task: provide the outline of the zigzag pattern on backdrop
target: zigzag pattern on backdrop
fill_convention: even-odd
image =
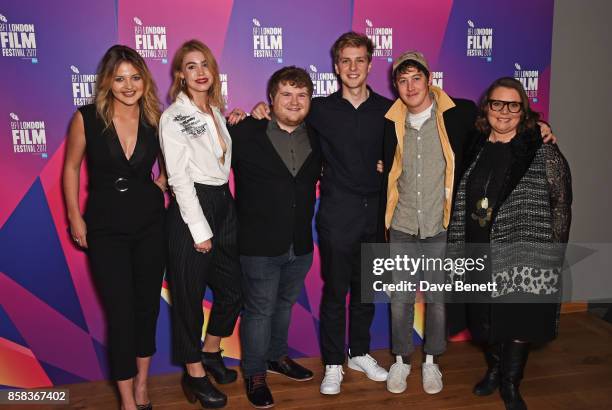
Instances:
[[[326,95],[338,89],[328,49],[340,34],[351,29],[369,34],[377,46],[369,83],[375,91],[392,98],[393,92],[388,80],[392,60],[407,49],[419,49],[428,57],[436,83],[453,96],[476,99],[493,79],[505,75],[520,77],[528,88],[534,107],[546,116],[548,109],[553,0],[534,1],[520,0],[500,6],[486,0],[440,0],[425,2],[414,0],[335,0],[284,1],[278,0],[178,0],[171,3],[161,0],[107,0],[92,2],[61,0],[48,4],[39,0],[23,0],[0,5],[0,31],[9,30],[3,23],[33,25],[35,42],[27,42],[32,33],[11,33],[12,42],[0,41],[2,50],[0,87],[5,97],[0,100],[0,173],[3,177],[0,197],[0,387],[40,387],[104,379],[108,375],[104,317],[89,275],[85,254],[75,247],[68,234],[61,184],[66,127],[76,107],[91,100],[91,77],[104,51],[114,43],[123,43],[142,51],[163,97],[170,84],[169,61],[179,44],[192,37],[204,40],[219,59],[228,108],[241,107],[247,110],[265,97],[265,85],[270,74],[281,66],[293,64],[306,68],[314,80],[316,95]],[[294,310],[289,337],[290,352],[294,357],[319,355],[318,325],[322,283],[318,248],[315,243],[314,262]],[[155,374],[179,370],[170,360],[170,300],[166,282],[161,290],[156,352],[151,371]],[[386,305],[378,305],[372,331],[372,349],[389,347],[388,311]],[[222,343],[229,364],[237,364],[241,353],[236,331]],[[44,143],[32,144],[33,132],[23,123],[43,121]],[[420,344],[423,331],[423,305],[417,305],[413,338]],[[152,27],[164,31],[164,37],[138,37],[140,28]],[[85,204],[87,176],[83,168],[81,176],[81,203]],[[207,292],[202,307],[207,321],[213,296]],[[270,40],[259,28],[282,33]],[[473,33],[492,32],[491,38],[473,37]],[[38,153],[17,152],[30,144]],[[13,58],[9,53],[25,55]]]

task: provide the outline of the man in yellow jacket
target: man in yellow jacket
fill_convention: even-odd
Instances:
[[[385,216],[385,222],[391,244],[404,244],[418,250],[418,256],[424,254],[428,257],[443,257],[446,231],[450,218],[455,180],[459,181],[464,165],[464,159],[475,136],[474,127],[477,109],[474,103],[468,100],[450,98],[442,89],[432,85],[429,67],[425,58],[420,52],[412,51],[401,55],[393,64],[393,81],[399,97],[386,114],[386,118],[392,122],[395,132],[388,135],[385,142],[385,164],[389,164]],[[412,339],[412,330],[414,318],[414,293],[391,294],[392,350],[397,360],[391,367],[387,381],[387,389],[395,394],[406,390],[406,379],[411,370],[410,357],[414,350]],[[426,303],[426,315],[424,349],[426,359],[422,366],[423,389],[433,395],[443,390],[442,375],[435,358],[446,350],[446,319],[444,302],[437,300]]]

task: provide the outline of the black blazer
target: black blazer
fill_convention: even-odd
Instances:
[[[316,185],[321,173],[321,152],[319,142],[314,130],[308,126],[307,130],[312,150],[295,177],[288,170],[266,133],[268,121],[249,117],[235,126],[229,128],[233,143],[232,164],[234,176],[239,229],[238,240],[241,254],[249,256],[278,256],[287,252],[293,243],[295,255],[303,255],[313,251],[312,222],[316,198]]]

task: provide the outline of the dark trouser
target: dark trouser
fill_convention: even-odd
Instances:
[[[408,356],[414,352],[413,336],[414,310],[415,292],[408,295],[393,293],[391,299],[392,352],[396,355]],[[433,301],[426,303],[425,335],[424,353],[432,355],[438,355],[443,353],[447,346],[445,304]],[[428,258],[444,258],[447,235],[445,231],[433,237],[422,239],[417,236],[390,229],[390,243],[403,243],[427,246],[415,255],[409,255],[415,258],[423,254]],[[444,274],[439,271],[439,276],[434,278],[423,275],[425,280],[438,283],[444,283]],[[443,295],[437,294],[431,296],[434,300],[441,299]],[[416,251],[416,247],[411,247],[411,251]]]
[[[155,340],[156,326],[160,303],[160,296],[164,267],[165,245],[163,233],[163,222],[160,222],[137,234],[115,234],[99,232],[88,235],[88,254],[92,275],[106,315],[111,376],[115,380],[127,380],[137,375],[136,357],[151,357],[156,351]]]
[[[352,357],[369,353],[370,337],[370,328],[375,312],[374,303],[361,303],[361,283],[360,258],[362,242],[375,242],[376,238],[379,196],[365,197],[335,192],[331,194],[322,195],[317,220],[322,275],[324,282],[320,311],[320,338],[323,361],[327,365],[339,365],[345,362],[346,296],[350,289],[349,318],[349,351]]]
[[[194,363],[200,361],[202,330],[204,319],[202,303],[207,285],[213,290],[214,301],[206,331],[210,335],[224,337],[231,335],[242,305],[241,274],[237,244],[237,226],[234,203],[227,185],[215,187],[196,184],[197,195],[204,214],[213,232],[212,249],[207,253],[196,252],[191,233],[181,217],[179,207],[175,200],[171,202],[168,212],[169,250],[168,277],[172,300],[173,346],[173,359],[179,363]]]
[[[244,377],[267,371],[267,361],[275,361],[286,355],[288,350],[287,341],[292,307],[296,301],[304,285],[304,279],[312,263],[312,253],[296,256],[292,245],[288,252],[282,255],[274,257],[240,256],[243,273],[243,289],[245,300],[245,309],[241,321],[242,365]]]

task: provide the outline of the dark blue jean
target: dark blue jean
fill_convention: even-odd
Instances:
[[[296,301],[302,289],[305,277],[312,263],[312,253],[296,256],[292,246],[287,253],[274,257],[240,256],[243,274],[244,312],[241,320],[240,333],[242,348],[242,362],[243,373],[246,377],[267,371],[267,361],[276,361],[287,354],[287,340],[292,306]]]

